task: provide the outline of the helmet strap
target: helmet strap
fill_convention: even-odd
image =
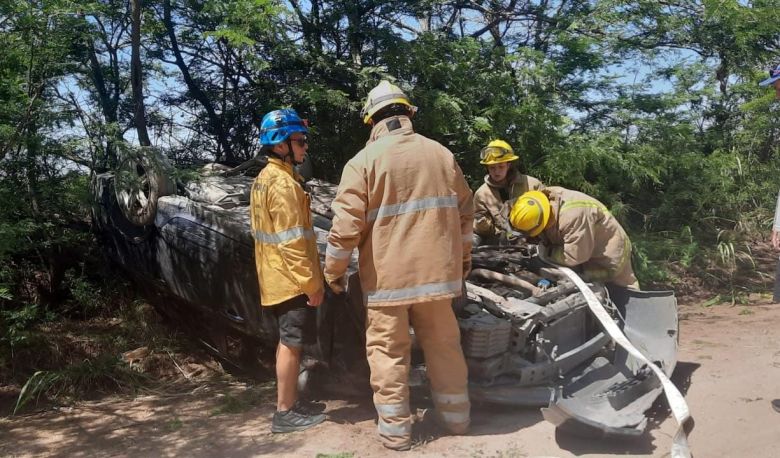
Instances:
[[[297,162],[294,157],[292,142],[291,138],[289,137],[285,140],[288,147],[288,152],[285,154],[281,154],[272,149],[267,153],[284,162],[290,163],[294,165],[299,165],[303,162]]]
[[[303,162],[300,162],[296,161],[293,149],[292,143],[292,139],[289,135],[286,141],[288,148],[288,153],[285,159],[289,158],[289,162],[293,164],[294,165],[299,165]]]

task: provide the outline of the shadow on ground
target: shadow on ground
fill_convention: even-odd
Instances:
[[[656,449],[651,431],[657,428],[670,416],[671,411],[664,395],[657,399],[648,412],[648,420],[646,430],[641,436],[634,438],[588,438],[576,436],[571,434],[556,430],[555,439],[560,448],[578,456],[586,454],[652,454]],[[678,362],[671,379],[683,395],[687,393],[691,385],[692,375],[701,365],[693,362]],[[693,427],[693,420],[686,426],[686,430],[689,434]]]

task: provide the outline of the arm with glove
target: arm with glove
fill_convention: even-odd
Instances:
[[[495,216],[488,207],[478,192],[473,199],[473,206],[474,210],[473,215],[473,232],[479,236],[484,240],[491,240],[497,238],[501,232],[496,227],[494,223]]]
[[[363,171],[357,168],[351,160],[344,168],[336,196],[331,205],[334,215],[326,249],[326,255],[324,275],[325,280],[334,292],[338,294],[344,292],[346,288],[346,272],[349,265],[352,253],[359,243],[366,224],[367,194],[367,183]]]
[[[453,160],[456,177],[455,182],[458,201],[458,206],[460,217],[460,230],[463,247],[463,279],[467,278],[471,270],[471,255],[473,236],[475,210],[475,206],[471,191],[460,168],[457,163]]]

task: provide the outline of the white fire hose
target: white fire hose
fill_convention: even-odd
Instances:
[[[556,265],[579,289],[583,294],[593,315],[597,318],[603,328],[612,339],[629,353],[652,369],[661,382],[666,398],[678,425],[673,441],[671,452],[671,458],[690,458],[691,454],[687,439],[687,434],[684,427],[687,422],[692,419],[688,406],[683,396],[674,384],[658,366],[646,358],[627,338],[589,287],[572,269]]]

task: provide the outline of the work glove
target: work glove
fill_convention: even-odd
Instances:
[[[538,256],[538,245],[529,244],[526,248],[527,248],[527,252],[529,257],[533,257]]]
[[[536,255],[542,260],[549,263],[559,264],[554,261],[551,257],[551,249],[543,244],[537,244],[537,251]]]

